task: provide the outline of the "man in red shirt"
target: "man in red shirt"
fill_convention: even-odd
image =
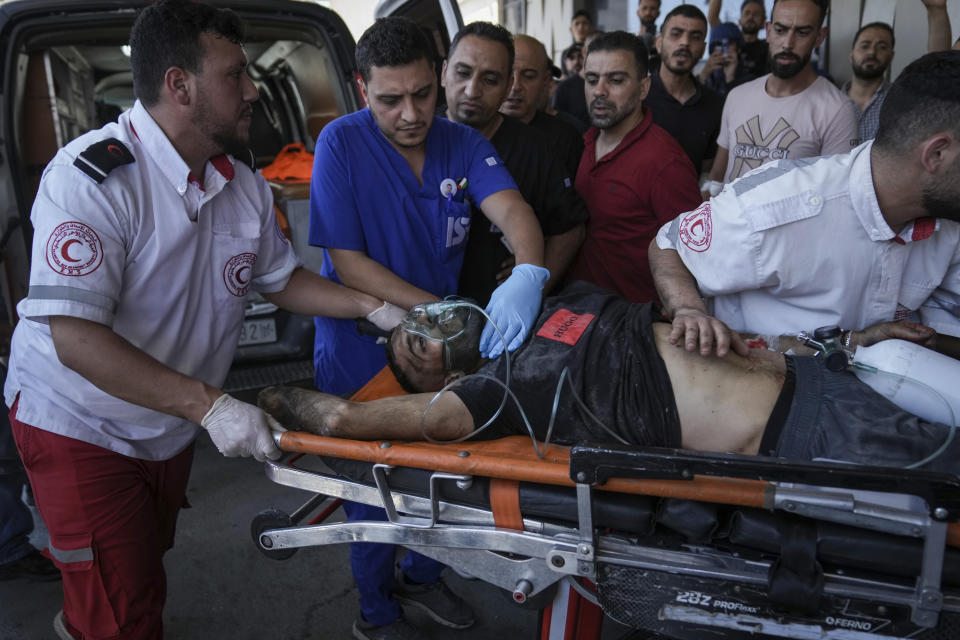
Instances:
[[[585,63],[585,90],[592,126],[585,136],[586,146],[576,175],[576,188],[586,202],[591,215],[587,228],[587,236],[572,272],[572,277],[592,282],[635,302],[651,301],[657,298],[647,258],[648,245],[661,225],[675,218],[678,213],[696,208],[701,202],[696,171],[680,145],[670,135],[652,122],[652,113],[641,104],[649,89],[646,48],[637,36],[620,31],[605,34],[595,39],[589,46]]]

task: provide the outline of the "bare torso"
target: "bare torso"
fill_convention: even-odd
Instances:
[[[701,356],[669,343],[670,324],[654,323],[653,328],[657,346],[671,380],[681,425],[682,448],[705,451],[757,454],[766,425],[783,385],[786,368],[784,358],[781,354],[761,349],[752,350],[750,359],[731,353],[723,358]]]

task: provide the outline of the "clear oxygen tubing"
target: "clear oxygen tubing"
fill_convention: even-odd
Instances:
[[[538,445],[535,433],[524,408],[510,387],[510,358],[505,338],[500,330],[485,311],[475,304],[464,301],[450,301],[454,306],[466,306],[479,311],[495,329],[504,347],[503,353],[506,360],[505,379],[501,380],[487,374],[472,374],[453,380],[437,392],[425,408],[421,417],[421,434],[426,441],[437,444],[455,444],[474,437],[490,426],[500,415],[505,407],[508,398],[514,402],[532,442],[535,453],[541,459],[545,456],[553,431],[564,381],[567,381],[569,390],[577,404],[585,414],[605,431],[622,444],[629,444],[625,439],[608,427],[591,412],[576,392],[569,373],[569,366],[563,369],[557,384],[545,439],[542,448]],[[443,394],[459,383],[471,378],[486,379],[504,388],[504,395],[498,408],[488,420],[468,434],[452,440],[437,440],[427,435],[426,418],[429,411]]]
[[[851,369],[857,369],[869,373],[881,375],[912,383],[928,391],[943,402],[951,419],[947,436],[938,449],[928,456],[919,461],[905,466],[906,469],[916,469],[930,463],[944,453],[955,437],[957,426],[957,420],[952,407],[946,397],[934,388],[919,380],[905,375],[883,370],[873,366],[854,361],[851,365]]]

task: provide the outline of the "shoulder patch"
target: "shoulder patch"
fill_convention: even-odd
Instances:
[[[97,183],[101,184],[112,170],[120,166],[135,162],[135,158],[126,146],[116,138],[107,138],[91,145],[86,149],[75,159],[73,164]]]
[[[697,209],[684,215],[679,224],[678,236],[680,241],[691,250],[697,252],[706,252],[710,247],[713,230],[712,226],[711,205],[708,201],[701,204]]]

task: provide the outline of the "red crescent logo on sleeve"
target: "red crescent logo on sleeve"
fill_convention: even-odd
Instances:
[[[63,259],[69,262],[75,263],[80,261],[80,259],[72,258],[70,257],[69,250],[70,246],[81,241],[75,238],[71,238],[62,244],[60,251],[60,254]]]
[[[95,271],[103,261],[103,251],[101,242],[96,232],[86,224],[75,221],[59,224],[50,234],[47,241],[45,254],[48,266],[58,274],[66,276],[85,276]]]
[[[712,225],[711,210],[709,202],[704,202],[698,208],[684,216],[680,221],[678,236],[681,242],[692,251],[699,252],[704,252],[709,249],[712,238]]]
[[[123,155],[123,151],[119,146],[112,144],[107,145],[107,150],[112,156],[119,157]]]
[[[223,272],[223,280],[228,291],[233,295],[237,297],[242,297],[246,295],[249,289],[252,268],[257,259],[257,254],[250,252],[244,252],[230,258],[225,265]]]

